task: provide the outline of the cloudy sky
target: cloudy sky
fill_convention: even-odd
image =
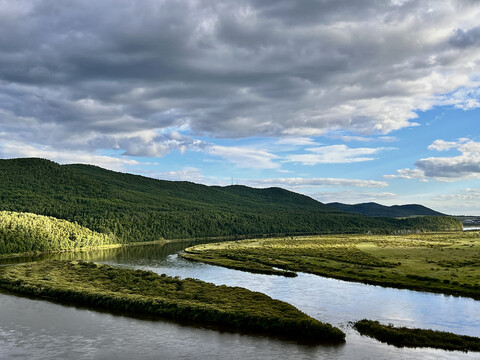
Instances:
[[[306,194],[324,202],[338,201],[348,203],[375,201],[386,205],[420,203],[451,214],[480,214],[480,2],[472,0],[445,1],[371,0],[305,0],[301,1],[129,0],[0,0],[0,158],[43,157],[62,163],[90,163],[111,169],[159,178],[222,185],[235,183],[258,187],[279,186]]]

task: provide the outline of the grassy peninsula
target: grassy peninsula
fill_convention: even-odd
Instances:
[[[377,285],[466,296],[480,300],[480,232],[445,232],[441,233],[423,233],[398,236],[388,235],[335,235],[257,239],[199,245],[187,248],[181,256],[187,259],[231,268],[260,273],[293,276],[292,272],[306,272],[334,278]]]
[[[0,211],[0,257],[4,255],[45,252],[64,251],[118,244],[118,240],[112,235],[101,234],[71,222],[50,217],[27,213],[23,213],[4,211]]]
[[[403,327],[395,327],[392,325],[385,325],[381,324],[377,321],[368,320],[364,319],[356,322],[353,327],[362,334],[372,337],[382,342],[399,347],[428,347],[446,350],[471,351],[480,351],[480,338],[455,334],[447,332],[421,329],[414,329]]]
[[[143,313],[169,319],[191,321],[201,324],[210,324],[245,331],[253,331],[301,340],[306,340],[318,343],[327,342],[343,342],[345,335],[341,330],[312,318],[287,303],[273,299],[264,294],[237,287],[218,286],[195,279],[182,280],[164,275],[158,275],[150,271],[127,269],[80,261],[44,261],[33,263],[10,266],[0,268],[0,287],[17,293],[111,310],[134,314]]]

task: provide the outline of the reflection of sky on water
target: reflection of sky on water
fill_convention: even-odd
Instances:
[[[254,291],[259,291],[292,304],[313,317],[335,324],[344,325],[350,321],[366,318],[378,320],[382,322],[411,327],[429,328],[480,337],[480,302],[473,299],[374,286],[320,277],[312,274],[301,273],[295,278],[248,273],[184,260],[175,254],[166,254],[158,257],[144,256],[140,253],[124,254],[107,263],[136,267],[183,278],[191,277],[218,284],[245,287]],[[145,252],[150,252],[149,247],[142,247]]]
[[[248,288],[288,302],[320,320],[340,325],[347,333],[347,343],[341,346],[315,347],[263,337],[221,332],[162,321],[147,321],[8,295],[0,293],[0,359],[22,358],[35,359],[177,359],[306,359],[435,359],[478,359],[478,353],[449,352],[430,349],[399,349],[360,335],[347,326],[347,322],[364,318],[376,319],[386,323],[444,330],[465,334],[480,336],[480,302],[469,299],[372,286],[324,278],[309,274],[299,274],[298,278],[252,274],[184,260],[171,253],[181,250],[183,245],[171,244],[167,246],[146,246],[106,250],[84,253],[76,253],[76,257],[118,265],[151,270],[173,276],[200,278],[205,281]],[[71,258],[72,254],[59,254],[51,257]]]

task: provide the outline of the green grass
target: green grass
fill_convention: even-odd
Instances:
[[[84,248],[91,248],[104,246],[118,244],[119,240],[112,235],[101,234],[79,225],[68,221],[45,216],[28,213],[22,213],[6,211],[0,211],[0,258],[4,255],[76,250]]]
[[[287,303],[273,299],[264,294],[237,287],[218,286],[195,279],[180,279],[156,274],[150,271],[121,268],[81,261],[44,261],[33,263],[0,267],[0,287],[18,293],[31,296],[69,302],[92,307],[135,314],[148,314],[174,320],[192,321],[201,324],[207,324],[244,331],[251,331],[318,343],[330,342],[335,343],[343,342],[345,335],[341,330],[312,318]]]
[[[353,327],[362,334],[372,337],[382,342],[399,347],[429,347],[447,350],[470,351],[480,351],[480,338],[468,336],[459,335],[447,332],[419,329],[414,329],[403,327],[395,327],[392,325],[385,325],[381,324],[377,321],[373,321],[364,319],[356,322]]]
[[[480,300],[480,232],[446,232],[442,233],[423,233],[398,236],[388,235],[336,235],[258,239],[200,245],[188,248],[180,255],[187,259],[242,270],[260,273],[292,276],[292,272],[306,272],[329,277],[378,285],[466,296]]]

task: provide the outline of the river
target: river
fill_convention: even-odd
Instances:
[[[191,243],[170,243],[163,245],[152,245],[47,256],[42,258],[82,259],[164,273],[172,276],[191,277],[218,284],[244,287],[290,303],[313,317],[340,327],[347,333],[346,344],[334,346],[320,346],[304,345],[294,342],[237,333],[221,332],[207,328],[182,325],[166,321],[135,318],[94,311],[78,307],[61,305],[42,300],[29,299],[4,292],[0,292],[0,359],[233,359],[446,359],[479,359],[479,353],[450,352],[431,349],[402,349],[386,345],[370,338],[361,336],[349,326],[349,322],[365,318],[378,320],[385,323],[443,330],[467,335],[480,336],[480,302],[465,298],[380,287],[342,281],[301,273],[295,278],[254,274],[189,261],[179,258],[176,254]],[[31,258],[18,258],[16,263],[35,260]]]

